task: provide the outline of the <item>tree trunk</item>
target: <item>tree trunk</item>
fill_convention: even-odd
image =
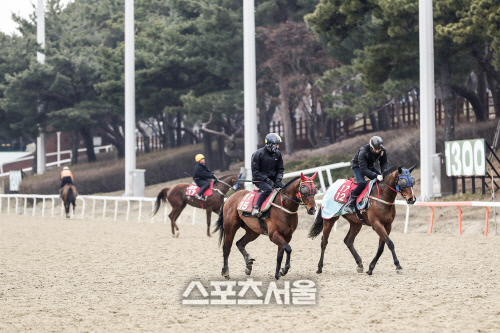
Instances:
[[[494,105],[496,119],[500,117],[500,112],[499,97],[500,90],[497,82],[492,79],[491,76],[488,76],[488,86],[491,91],[492,96]]]
[[[281,69],[279,80],[279,86],[281,98],[281,103],[280,112],[281,118],[283,122],[284,132],[284,141],[286,153],[288,156],[294,152],[294,138],[291,120],[289,106],[289,96],[290,94],[287,80],[284,74],[284,69]]]
[[[182,122],[183,117],[181,111],[177,112],[176,127],[176,135],[177,139],[176,143],[176,147],[179,147],[183,145],[182,140],[182,132],[181,128]]]
[[[212,146],[212,138],[210,133],[203,132],[203,136],[204,150],[204,155],[206,159],[206,164],[209,169],[212,169],[216,163],[217,162],[213,159],[214,157]]]
[[[478,75],[478,83],[477,94],[479,99],[480,105],[480,109],[478,110],[477,111],[474,107],[474,111],[476,115],[476,120],[479,121],[487,121],[488,119],[488,100],[486,94],[487,84],[486,79],[487,79],[484,71],[481,71]]]
[[[76,165],[78,162],[78,149],[79,143],[78,136],[78,132],[77,130],[73,130],[72,132],[71,130],[71,149],[72,153],[71,160],[71,165]]]
[[[379,129],[383,131],[384,131],[388,130],[390,126],[389,127],[390,122],[388,112],[388,107],[386,106],[382,108],[381,108],[378,113]]]
[[[396,118],[398,123],[398,127],[401,129],[404,129],[405,127],[404,121],[402,120],[400,106],[400,102],[398,97],[396,97],[394,106]]]
[[[451,84],[450,69],[449,64],[445,59],[441,64],[440,68],[441,84],[442,95],[445,114],[445,126],[444,131],[445,141],[450,141],[454,140],[455,124],[454,125],[455,117],[455,108]]]
[[[376,116],[374,112],[372,112],[372,108],[370,108],[369,116],[373,131],[376,132],[380,131],[379,130],[378,121]]]
[[[88,162],[91,163],[96,161],[96,157],[94,147],[93,137],[92,135],[91,128],[89,127],[83,127],[80,131],[81,134],[84,140],[85,146],[87,150],[86,153]]]

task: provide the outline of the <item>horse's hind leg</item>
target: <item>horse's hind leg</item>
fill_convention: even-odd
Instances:
[[[250,276],[255,259],[248,254],[245,248],[246,245],[250,242],[256,239],[259,235],[259,234],[253,231],[253,230],[249,228],[245,228],[246,232],[244,236],[239,240],[236,243],[236,245],[242,254],[246,265],[245,273]]]
[[[74,201],[72,202],[73,210],[73,217],[75,214],[75,210],[76,202]]]
[[[234,227],[234,224],[225,224],[224,227],[225,234],[224,234],[223,257],[223,264],[222,273],[221,271],[222,276],[229,280],[230,277],[229,275],[228,258],[230,254],[232,245],[236,232],[239,227]],[[226,225],[228,226],[226,229]]]
[[[377,233],[380,237],[379,242],[379,246],[376,255],[372,261],[369,266],[369,270],[366,273],[371,276],[373,271],[378,260],[382,254],[384,250],[385,243],[391,251],[396,269],[398,274],[402,274],[403,271],[395,252],[394,244],[388,235],[389,235],[392,228],[392,224],[387,224],[383,227],[379,220],[374,222],[372,227]]]
[[[176,223],[177,218],[178,218],[185,207],[187,203],[184,203],[180,206],[176,207],[172,206],[172,210],[169,216],[171,223],[172,237],[177,238],[179,237],[179,229]]]
[[[321,254],[320,259],[318,263],[318,267],[317,274],[321,274],[322,272],[324,257],[324,255],[328,242],[329,235],[335,223],[338,219],[338,217],[335,217],[331,219],[323,219],[323,235],[321,241]]]
[[[357,271],[358,273],[362,273],[364,269],[362,262],[362,260],[354,247],[354,241],[357,235],[361,229],[362,225],[351,220],[346,217],[350,224],[350,228],[348,233],[344,239],[344,243],[348,248],[353,256],[356,262],[357,266]]]

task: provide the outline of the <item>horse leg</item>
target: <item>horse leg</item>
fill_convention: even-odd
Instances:
[[[277,280],[281,277],[280,272],[283,257],[285,250],[287,253],[287,255],[290,255],[292,250],[288,243],[287,244],[283,236],[276,231],[272,234],[271,239],[271,241],[277,245],[278,245],[277,262],[276,266],[275,279]]]
[[[357,235],[361,229],[362,225],[351,220],[347,218],[345,218],[349,221],[350,224],[350,228],[348,233],[344,239],[344,243],[348,248],[353,256],[356,262],[357,266],[357,271],[358,273],[362,273],[364,269],[362,262],[362,260],[354,247],[354,241]]]
[[[236,245],[242,254],[246,265],[246,267],[245,271],[246,275],[250,275],[253,267],[253,262],[256,260],[250,256],[247,252],[245,248],[246,245],[250,242],[258,238],[259,234],[255,232],[251,229],[249,228],[245,228],[246,232],[244,236],[239,240],[236,243]]]
[[[66,216],[66,218],[67,218],[71,217],[69,215],[70,203],[65,201],[64,204]]]
[[[183,203],[180,207],[172,207],[172,210],[169,216],[171,223],[172,237],[177,238],[179,237],[179,229],[176,223],[177,218],[179,217],[183,209],[185,208],[186,204],[187,203]]]
[[[391,226],[390,224],[384,227],[380,222],[377,220],[373,223],[372,227],[377,233],[380,237],[379,242],[379,247],[375,257],[369,265],[369,269],[366,273],[371,276],[373,271],[378,260],[382,254],[384,249],[384,245],[387,244],[388,248],[390,249],[393,256],[394,263],[398,274],[402,274],[403,271],[395,252],[394,244],[388,236],[391,230]]]
[[[72,202],[73,210],[73,217],[75,214],[75,210],[76,202],[74,201]]]
[[[207,225],[207,236],[210,237],[211,237],[210,228],[211,222],[211,218],[212,210],[206,209]]]
[[[290,240],[291,242],[292,235],[289,235],[289,236],[285,238],[286,245],[287,245],[288,245],[288,249],[287,251],[287,246],[285,248],[286,255],[287,253],[285,267],[281,269],[281,276],[285,276],[290,268],[291,268],[291,262],[290,264],[291,258],[291,247],[289,246]]]
[[[225,231],[224,237],[223,254],[223,266],[221,274],[224,278],[229,279],[230,277],[229,275],[228,258],[231,251],[232,244],[237,230],[240,227],[236,227],[230,226]]]
[[[324,255],[328,242],[329,235],[335,223],[338,219],[338,217],[334,217],[336,218],[328,219],[323,219],[323,235],[321,239],[321,254],[320,259],[318,263],[318,267],[317,274],[321,274],[322,272],[324,257]]]

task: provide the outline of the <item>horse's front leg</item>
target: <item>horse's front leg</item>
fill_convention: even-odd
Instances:
[[[275,277],[277,281],[282,275],[285,275],[290,267],[290,262],[291,248],[284,238],[279,232],[275,231],[271,236],[271,241],[277,245],[278,245],[278,248],[277,259]],[[287,254],[287,259],[288,267],[285,266],[285,274],[280,275],[280,271],[284,253],[286,250]]]
[[[366,273],[371,276],[373,271],[378,260],[383,253],[385,244],[387,244],[389,249],[390,249],[393,256],[394,263],[398,274],[402,274],[403,271],[396,254],[394,244],[388,235],[391,230],[391,225],[384,227],[378,220],[373,223],[372,227],[377,233],[380,237],[379,242],[379,246],[376,255],[372,261],[369,266],[369,270]]]

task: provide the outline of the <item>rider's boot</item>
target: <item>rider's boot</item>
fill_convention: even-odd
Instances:
[[[356,200],[358,197],[351,194],[351,195],[345,207],[344,208],[344,212],[347,213],[353,213],[355,212],[355,208]]]
[[[199,200],[203,200],[203,198],[198,192],[195,196],[195,198]]]
[[[255,217],[260,217],[262,214],[261,213],[258,205],[255,205],[252,210],[252,211],[251,215]]]

